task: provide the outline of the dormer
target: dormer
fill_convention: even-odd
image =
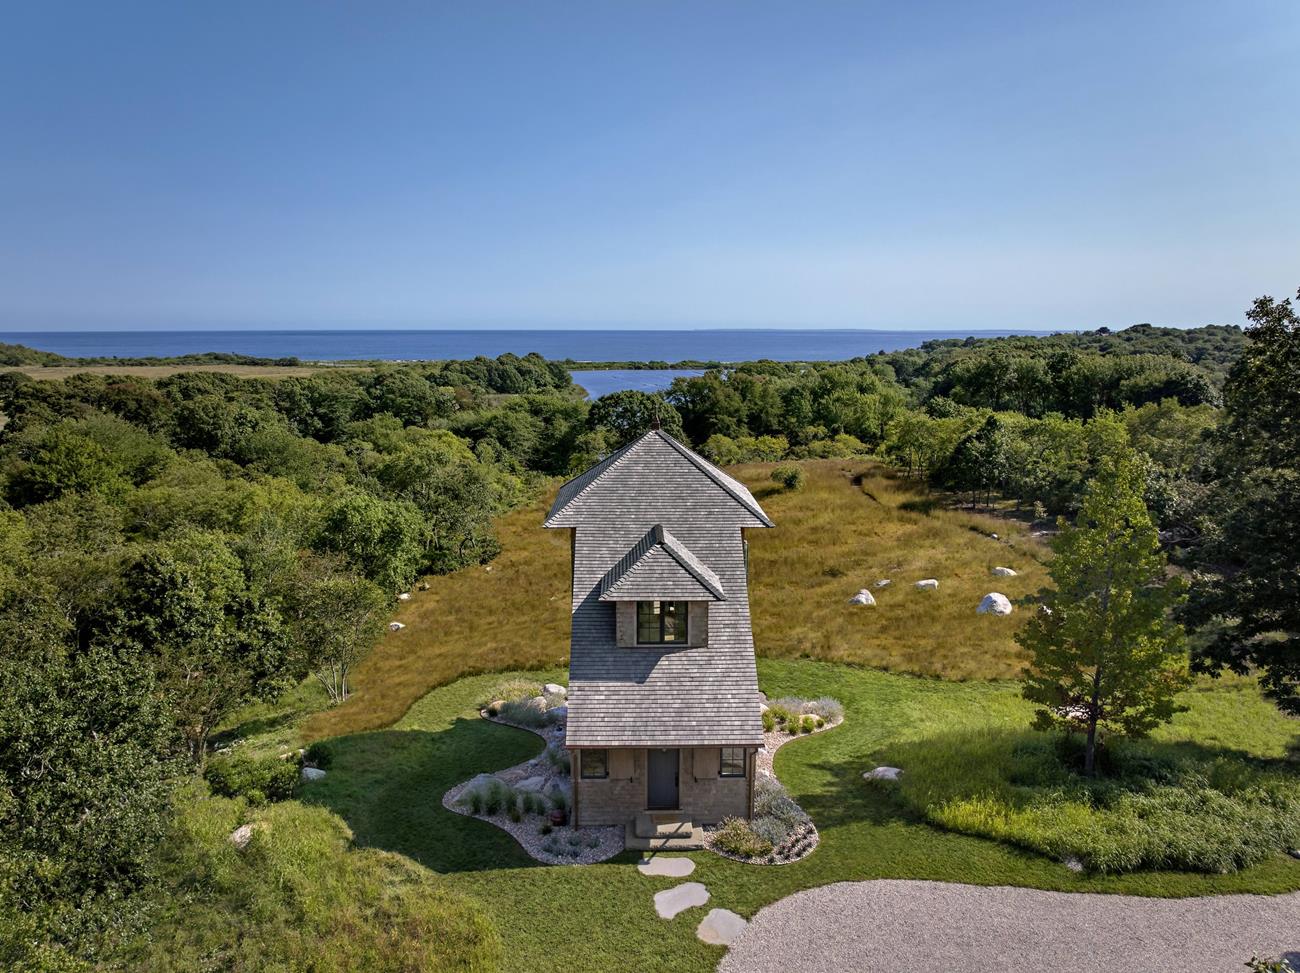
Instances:
[[[708,612],[710,603],[725,601],[726,595],[718,576],[661,525],[655,525],[614,565],[601,581],[599,600],[614,606],[617,645],[662,649],[708,645]]]

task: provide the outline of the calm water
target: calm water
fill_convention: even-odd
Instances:
[[[547,358],[581,361],[741,361],[767,358],[780,361],[838,360],[913,347],[934,338],[965,338],[973,332],[960,331],[768,330],[295,330],[264,331],[0,332],[0,342],[22,344],[72,357],[147,357],[209,352],[239,353],[268,358],[290,357],[323,361],[361,359],[464,359],[512,352],[521,355],[535,351]],[[1048,332],[985,331],[972,333],[980,337]]]
[[[570,374],[576,383],[586,389],[589,398],[594,399],[613,392],[632,389],[648,392],[654,392],[667,389],[675,378],[697,376],[703,374],[702,370],[674,369],[634,370],[630,369],[583,370],[573,369]]]

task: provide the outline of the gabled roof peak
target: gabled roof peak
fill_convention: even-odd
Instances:
[[[692,600],[725,601],[727,597],[717,574],[660,524],[656,524],[607,573],[601,583],[600,601],[663,600]]]
[[[646,445],[652,443],[666,444],[730,496],[765,526],[774,526],[747,488],[741,483],[679,442],[662,429],[652,428],[633,441],[603,459],[562,486],[544,522],[544,526],[572,526],[558,522],[562,513],[575,502],[594,488],[612,470],[633,458]]]

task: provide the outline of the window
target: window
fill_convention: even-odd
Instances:
[[[687,623],[688,603],[680,601],[642,601],[637,603],[637,644],[672,644],[685,643],[687,639]]]
[[[745,752],[743,747],[723,747],[720,754],[719,777],[745,777]]]
[[[608,751],[604,749],[585,749],[580,752],[581,779],[603,779],[608,777]]]

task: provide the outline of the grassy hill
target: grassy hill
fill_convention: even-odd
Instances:
[[[751,590],[756,646],[760,656],[812,658],[957,679],[1010,677],[1018,672],[1021,657],[1012,637],[1024,613],[1005,618],[975,614],[983,595],[997,589],[1014,601],[1043,586],[1046,548],[1020,524],[996,517],[935,508],[927,515],[925,489],[868,460],[828,460],[803,463],[808,478],[801,490],[784,491],[769,480],[773,464],[744,465],[731,470],[749,485],[778,527],[751,531]],[[419,591],[394,614],[407,628],[387,635],[356,672],[354,697],[344,706],[314,715],[305,729],[311,739],[389,726],[429,690],[469,673],[563,665],[567,662],[569,609],[569,546],[567,533],[540,527],[546,501],[503,517],[498,527],[503,553],[490,564],[428,579],[428,590]],[[878,603],[873,609],[848,605],[855,591],[887,577],[892,585],[874,590]],[[917,592],[912,583],[924,577],[940,580],[938,592]],[[998,564],[1015,568],[1018,578],[992,578],[989,570]]]

